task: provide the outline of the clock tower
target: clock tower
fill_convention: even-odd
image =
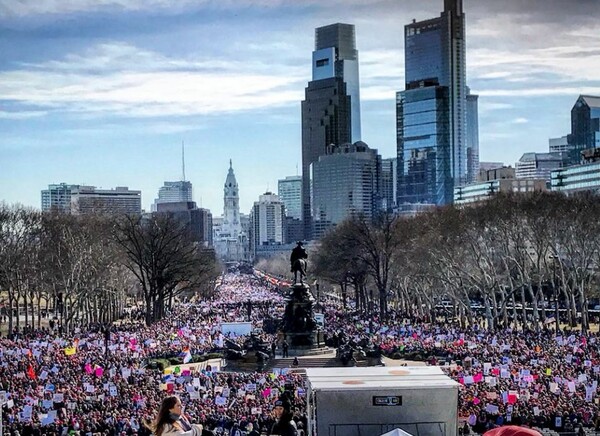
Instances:
[[[241,226],[239,210],[239,193],[238,186],[232,166],[232,162],[230,158],[230,165],[224,188],[224,206],[223,219],[222,236],[229,238],[233,238],[237,239],[241,231]]]

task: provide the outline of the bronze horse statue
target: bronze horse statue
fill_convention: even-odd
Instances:
[[[296,259],[293,263],[291,272],[295,273],[294,274],[294,283],[297,283],[298,275],[299,272],[300,274],[300,283],[303,284],[303,280],[306,276],[306,271],[307,263],[306,259]]]
[[[303,247],[303,243],[299,240],[296,247],[292,251],[290,258],[291,268],[291,272],[294,273],[294,284],[297,283],[298,273],[300,273],[300,283],[303,284],[303,280],[306,276],[307,260],[308,256],[305,249]]]

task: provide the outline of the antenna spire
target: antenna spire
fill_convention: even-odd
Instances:
[[[182,139],[182,181],[186,181],[185,170],[185,153],[184,146],[184,142]]]

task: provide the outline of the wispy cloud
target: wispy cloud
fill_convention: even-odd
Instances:
[[[500,103],[494,102],[487,100],[481,100],[478,105],[479,114],[481,115],[500,110],[509,110],[515,107],[511,104],[507,103]]]
[[[45,111],[21,111],[17,112],[3,111],[0,110],[0,119],[16,120],[20,120],[40,117],[44,116],[48,113]]]
[[[60,60],[54,60],[43,63],[25,65],[21,68],[0,73],[0,94],[4,99],[45,108],[69,112],[108,113],[132,116],[153,116],[214,114],[280,106],[301,100],[305,79],[296,68],[285,67],[285,73],[276,65],[268,65],[258,62],[245,62],[242,69],[241,63],[227,60],[195,61],[173,58],[125,44],[100,44],[81,54],[71,54]]]
[[[597,73],[600,69],[600,54],[596,47],[589,47],[582,44],[571,44],[560,46],[537,49],[524,49],[519,52],[486,48],[472,50],[469,54],[469,68],[472,76],[484,79],[499,79],[506,81],[536,80],[535,74],[554,74],[561,78],[569,80],[576,79],[582,81],[599,79]]]
[[[403,88],[404,57],[401,50],[375,50],[367,51],[359,56],[360,68],[361,92],[361,99],[364,101],[394,100],[396,91]]]
[[[534,87],[522,89],[486,89],[479,92],[480,96],[487,97],[533,97],[556,96],[575,96],[581,94],[596,95],[600,93],[600,87],[588,86],[575,87],[571,86],[566,87],[560,86],[554,87]]]
[[[51,14],[64,14],[84,12],[90,12],[115,9],[126,11],[152,11],[158,9],[167,9],[171,11],[179,9],[205,7],[209,6],[216,9],[236,9],[252,7],[273,8],[284,6],[298,6],[297,0],[181,0],[174,1],[170,0],[17,0],[0,0],[0,17],[21,17],[30,15]],[[328,4],[335,5],[342,4],[347,5],[364,5],[382,3],[382,0],[329,0]],[[321,4],[322,0],[303,0],[304,5],[314,5]]]

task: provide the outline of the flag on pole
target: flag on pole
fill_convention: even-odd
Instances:
[[[185,364],[189,363],[192,359],[192,355],[189,347],[184,347],[182,352],[179,356],[183,358],[183,363]]]
[[[27,374],[30,379],[35,380],[36,378],[36,374],[34,369],[32,365],[29,365],[27,370]]]

